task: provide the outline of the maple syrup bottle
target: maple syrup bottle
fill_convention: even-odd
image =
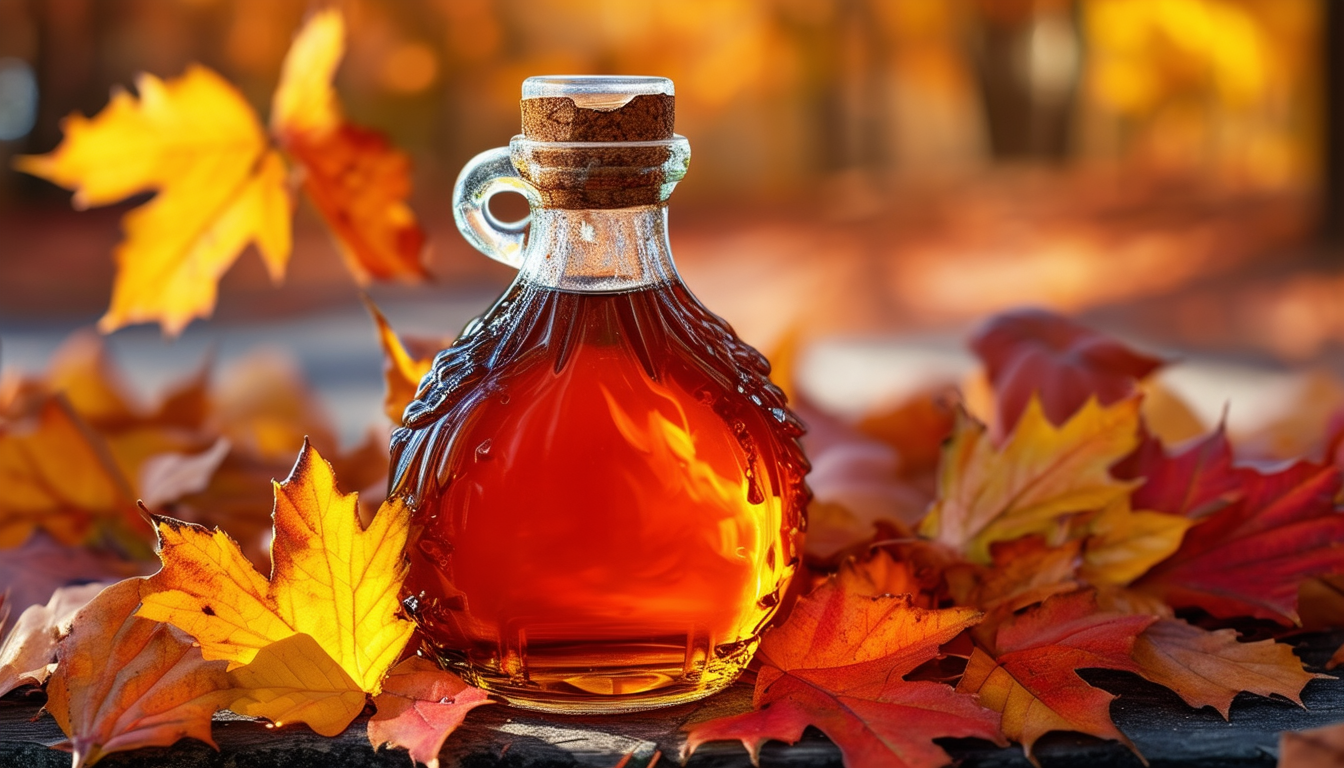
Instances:
[[[667,239],[667,199],[689,164],[689,142],[673,133],[674,85],[661,77],[530,77],[523,86],[523,132],[505,148],[478,155],[463,171],[454,193],[458,227],[478,249],[521,270],[502,298],[436,358],[393,437],[391,493],[404,496],[414,508],[403,601],[425,640],[422,650],[475,684],[522,707],[572,713],[627,712],[695,700],[730,684],[747,664],[800,559],[808,466],[797,441],[803,430],[768,377],[768,362],[695,299],[677,275]],[[491,195],[504,190],[522,192],[531,203],[530,228],[498,222],[486,208]]]

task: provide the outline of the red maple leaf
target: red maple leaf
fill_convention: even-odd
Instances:
[[[1078,669],[1101,668],[1139,672],[1131,656],[1135,640],[1157,617],[1098,612],[1093,593],[1077,592],[1052,598],[1003,624],[997,631],[991,650],[974,650],[957,690],[979,694],[982,703],[1002,713],[1003,734],[1021,743],[1030,758],[1033,743],[1050,730],[1075,731],[1120,741],[1134,748],[1109,718],[1109,705],[1114,696],[1086,683],[1077,673]]]
[[[1135,490],[1131,498],[1131,506],[1137,510],[1150,510],[1198,519],[1234,501],[1240,494],[1245,475],[1243,471],[1233,466],[1233,452],[1222,425],[1204,438],[1192,442],[1176,453],[1169,453],[1157,438],[1148,435],[1136,451],[1112,473],[1123,479],[1143,479],[1144,483]]]
[[[997,315],[971,339],[971,347],[984,363],[997,395],[1000,434],[1011,431],[1034,394],[1038,394],[1048,419],[1056,425],[1062,425],[1093,396],[1103,405],[1108,405],[1132,395],[1136,382],[1163,365],[1163,360],[1138,353],[1114,339],[1051,312],[1035,309],[1027,309]]]
[[[1236,471],[1241,475],[1243,496],[1232,504],[1210,515],[1188,531],[1180,549],[1133,584],[1137,588],[1158,596],[1175,608],[1198,607],[1218,617],[1250,616],[1297,624],[1298,585],[1307,577],[1344,572],[1344,513],[1334,507],[1334,498],[1342,486],[1338,468],[1301,461],[1268,475],[1246,467]]]
[[[847,581],[832,579],[798,602],[787,622],[764,637],[758,659],[762,664],[753,699],[755,711],[692,725],[686,746],[688,753],[703,743],[718,740],[740,740],[756,758],[763,742],[773,739],[795,743],[808,725],[816,726],[838,745],[847,768],[930,768],[947,764],[950,758],[932,739],[946,736],[982,738],[1002,743],[996,714],[980,706],[975,699],[939,682],[907,681],[904,676],[939,655],[939,647],[979,621],[980,614],[972,609],[923,610],[912,606],[909,596],[865,596],[846,588]]]

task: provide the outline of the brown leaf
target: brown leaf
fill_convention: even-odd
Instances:
[[[75,613],[103,589],[102,583],[58,588],[46,605],[31,605],[24,610],[0,645],[0,696],[23,685],[41,685],[47,678],[50,664],[54,661],[57,644]]]
[[[420,657],[410,657],[394,667],[383,683],[383,692],[373,699],[378,712],[368,722],[368,736],[375,749],[387,746],[407,749],[413,761],[438,768],[438,755],[446,739],[463,721],[468,712],[476,707],[492,703],[485,692],[468,685],[455,675]]]
[[[1211,706],[1227,719],[1232,701],[1239,692],[1246,691],[1263,696],[1280,695],[1301,706],[1300,692],[1310,680],[1329,676],[1307,673],[1289,646],[1270,639],[1251,643],[1239,642],[1235,630],[1226,629],[1210,632],[1176,619],[1162,619],[1148,627],[1135,642],[1133,656],[1142,677],[1175,691],[1189,705],[1196,708]]]
[[[1278,768],[1333,768],[1344,764],[1344,724],[1336,724],[1328,726],[1299,732],[1285,732],[1280,735],[1280,742]]]
[[[168,746],[187,736],[212,745],[211,717],[231,699],[224,662],[206,662],[189,637],[169,626],[133,616],[140,601],[140,579],[129,579],[106,589],[75,616],[71,632],[59,645],[57,667],[48,685],[48,709],[69,739],[74,768],[92,765],[107,754],[150,746]]]

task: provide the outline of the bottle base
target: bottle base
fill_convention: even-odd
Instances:
[[[712,653],[687,653],[688,644],[673,649],[669,644],[607,644],[548,649],[549,654],[533,647],[520,663],[500,665],[489,659],[473,659],[451,652],[434,654],[442,666],[462,676],[468,683],[503,698],[513,707],[556,714],[587,715],[627,713],[667,707],[693,702],[717,693],[735,681],[748,664],[757,645],[754,640],[717,648]],[[501,666],[515,674],[505,673]]]

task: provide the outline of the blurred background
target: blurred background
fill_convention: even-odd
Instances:
[[[352,35],[337,85],[354,120],[387,131],[414,160],[414,207],[431,236],[433,285],[374,287],[371,292],[399,330],[451,336],[507,283],[512,272],[470,250],[456,233],[448,206],[452,182],[465,160],[517,133],[519,84],[532,74],[617,73],[664,75],[677,82],[677,126],[694,147],[691,173],[673,197],[672,246],[690,287],[750,342],[768,351],[791,331],[810,344],[800,376],[822,401],[853,413],[936,378],[956,378],[969,365],[961,340],[985,315],[1020,304],[1056,308],[1148,348],[1187,359],[1173,380],[1211,423],[1232,398],[1235,418],[1265,417],[1289,385],[1288,370],[1344,371],[1344,126],[1344,14],[1325,0],[345,0]],[[306,0],[0,0],[0,200],[0,364],[36,370],[69,330],[96,320],[109,299],[119,218],[132,204],[76,213],[66,191],[7,169],[11,156],[54,149],[63,115],[95,112],[141,71],[172,77],[197,60],[235,82],[264,116],[290,39],[312,4]],[[132,373],[152,386],[213,350],[225,361],[259,343],[279,346],[306,371],[349,431],[378,418],[379,358],[371,324],[315,213],[300,209],[289,280],[274,288],[256,256],[246,253],[223,281],[216,318],[167,343],[150,327],[125,329],[110,340]]]

